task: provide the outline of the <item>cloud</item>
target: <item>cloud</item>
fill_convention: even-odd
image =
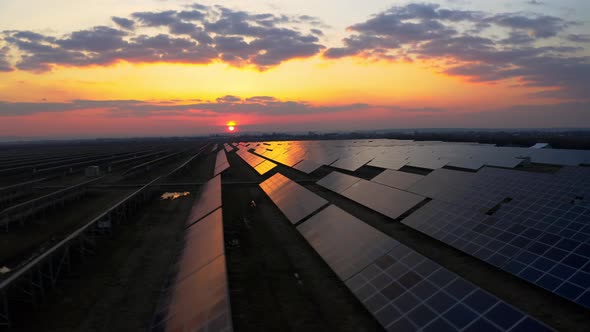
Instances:
[[[567,36],[567,40],[578,43],[590,43],[590,34],[570,34]]]
[[[8,47],[21,55],[15,65],[17,69],[38,72],[48,71],[57,66],[75,66],[108,65],[121,61],[138,63],[175,62],[201,64],[222,61],[234,66],[251,66],[264,70],[292,59],[310,57],[320,53],[324,48],[318,37],[324,34],[314,24],[320,21],[310,16],[293,16],[237,11],[221,6],[206,6],[194,4],[179,12],[175,10],[133,13],[128,17],[111,17],[116,27],[99,26],[72,32],[63,36],[48,36],[29,31],[4,31],[1,35]]]
[[[127,30],[133,30],[135,27],[135,23],[133,20],[125,18],[119,17],[111,17],[112,21],[120,27]]]
[[[99,116],[113,122],[123,118],[140,119],[155,118],[163,120],[180,121],[187,118],[202,119],[230,116],[243,115],[247,118],[251,116],[272,117],[286,117],[296,122],[310,122],[311,116],[328,122],[313,122],[315,129],[327,129],[331,127],[346,126],[350,129],[381,128],[503,128],[508,127],[517,128],[581,127],[590,122],[590,102],[570,102],[536,105],[520,105],[485,111],[464,111],[445,108],[429,107],[404,107],[396,105],[373,105],[366,103],[339,105],[314,105],[306,102],[283,100],[270,96],[256,96],[244,98],[235,96],[225,96],[212,101],[180,101],[170,100],[162,101],[120,100],[76,100],[58,103],[41,102],[37,103],[9,102],[0,102],[0,117],[8,118],[0,122],[11,121],[25,121],[31,115],[57,113],[73,111],[84,112],[96,117],[96,110],[100,110]],[[285,123],[285,128],[297,128],[293,122]]]
[[[13,68],[9,62],[7,58],[7,53],[9,49],[7,47],[3,47],[1,48],[0,49],[0,72],[8,72],[13,71]]]
[[[418,59],[440,61],[447,64],[443,71],[450,75],[464,76],[477,82],[511,79],[520,80],[522,85],[547,88],[540,96],[578,100],[589,100],[590,96],[580,87],[590,85],[590,57],[582,55],[585,48],[560,42],[556,44],[551,40],[566,32],[569,27],[580,24],[557,17],[525,13],[503,13],[495,14],[477,11],[446,9],[434,4],[411,4],[404,6],[396,6],[375,15],[366,21],[348,27],[351,35],[343,39],[343,46],[330,48],[324,52],[324,57],[333,59],[350,56],[387,60],[408,59]],[[570,34],[565,40],[577,43],[584,43],[590,40],[587,35]]]
[[[203,116],[219,114],[251,114],[277,116],[284,115],[297,115],[340,112],[350,110],[360,110],[370,108],[369,104],[354,104],[330,106],[315,106],[306,102],[294,101],[284,101],[268,96],[256,96],[243,99],[239,97],[229,95],[218,98],[214,102],[208,101],[202,101],[187,103],[172,101],[155,102],[135,100],[78,100],[57,103],[43,102],[38,103],[28,102],[0,102],[0,116],[26,116],[35,114],[46,113],[91,110],[99,109],[108,111],[112,116],[135,116],[142,117],[160,115],[172,115]]]

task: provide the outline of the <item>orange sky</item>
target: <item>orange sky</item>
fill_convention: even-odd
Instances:
[[[288,55],[261,69],[259,57],[291,54],[277,46],[276,55],[272,44],[237,63],[222,58],[203,61],[176,61],[134,60],[146,54],[133,55],[133,60],[122,59],[101,63],[80,65],[74,62],[70,64],[62,58],[70,55],[99,57],[111,51],[101,44],[115,43],[110,36],[76,35],[77,28],[65,26],[62,32],[30,28],[5,32],[0,42],[0,69],[4,60],[6,69],[0,75],[0,136],[49,136],[53,137],[163,135],[224,132],[228,121],[236,121],[240,130],[335,130],[454,126],[450,119],[461,119],[461,115],[497,112],[506,116],[492,123],[479,120],[456,122],[457,127],[472,125],[483,127],[525,127],[527,122],[511,122],[510,111],[529,107],[568,109],[567,121],[556,121],[555,113],[530,113],[536,116],[549,115],[546,121],[536,122],[546,127],[583,125],[587,118],[579,113],[580,104],[588,104],[588,99],[541,94],[549,90],[575,87],[575,78],[559,77],[554,86],[546,86],[551,77],[536,77],[533,69],[519,59],[502,68],[484,57],[474,60],[458,52],[424,56],[426,42],[394,46],[384,54],[381,46],[366,46],[360,51],[343,38],[372,36],[369,29],[382,29],[369,15],[347,32],[335,29],[345,21],[331,27],[328,23],[308,23],[304,28],[294,28],[292,35],[305,28],[312,32],[308,35],[300,34],[294,45],[305,43],[317,48],[306,55]],[[451,70],[469,70],[473,64],[499,68],[493,75],[507,75],[501,78],[481,79],[475,74],[457,74]],[[130,33],[107,19],[108,33],[124,36],[119,42],[137,42],[138,32]],[[576,60],[583,72],[589,70],[585,51],[576,50],[563,61]],[[150,38],[157,33],[141,15],[130,14],[127,18],[151,32]],[[388,45],[394,37],[403,39],[394,28],[391,33],[376,30],[382,45]],[[555,27],[556,34],[534,44],[539,49],[565,33],[565,28]],[[15,35],[16,31],[30,31],[50,39],[40,41]],[[36,50],[49,45],[54,50],[68,52],[58,56]],[[264,37],[245,35],[242,40],[253,45]],[[540,62],[555,56],[541,53],[530,58]],[[235,32],[223,37],[221,30],[214,30],[212,36],[236,39]],[[332,48],[346,50],[347,56],[332,56]],[[390,59],[385,57],[402,52],[416,54]],[[162,105],[191,105],[186,107],[157,109]],[[497,20],[498,29],[507,27],[490,12],[489,17]],[[28,58],[37,61],[27,67],[21,64]],[[52,103],[63,105],[63,109],[47,109]],[[398,13],[394,9],[381,15],[385,18]],[[528,35],[547,33],[543,30],[529,30]],[[496,54],[510,49],[497,46]],[[92,101],[103,102],[95,106],[86,106]],[[263,95],[265,100],[246,100]],[[129,99],[142,104],[129,106]],[[73,106],[79,100],[85,106]],[[7,25],[14,30],[16,22]],[[38,49],[26,45],[36,43]],[[42,69],[47,63],[51,70]],[[455,38],[459,32],[448,35]],[[478,71],[481,77],[488,76]]]

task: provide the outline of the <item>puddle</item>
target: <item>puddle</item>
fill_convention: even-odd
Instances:
[[[173,200],[186,196],[190,195],[190,192],[167,192],[163,194],[162,195],[160,198],[162,200],[169,200],[167,199]]]

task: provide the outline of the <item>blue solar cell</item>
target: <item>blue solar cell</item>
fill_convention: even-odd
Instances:
[[[445,286],[457,277],[449,271],[445,269],[440,269],[432,274],[427,278],[431,281],[436,285],[441,288]]]
[[[538,256],[531,253],[525,251],[516,257],[516,260],[526,265],[528,265],[530,264],[538,258]]]
[[[570,283],[566,282],[558,288],[556,289],[556,293],[562,296],[571,300],[574,300],[580,296],[584,291],[584,289]]]
[[[487,310],[497,302],[499,301],[494,297],[488,293],[478,288],[476,291],[471,294],[466,298],[465,298],[463,302],[473,308],[480,312],[484,312]]]
[[[413,321],[416,325],[420,326],[424,326],[425,325],[436,318],[439,315],[424,305],[419,305],[407,315],[409,319]]]
[[[424,329],[425,332],[455,332],[456,328],[453,327],[445,321],[443,319],[439,318],[439,319],[435,320]]]
[[[590,288],[590,274],[580,271],[579,271],[573,275],[569,280],[569,281],[582,287],[586,289]]]
[[[559,279],[548,274],[546,274],[537,281],[537,284],[544,288],[549,289],[547,290],[553,291],[563,282],[562,279]]]
[[[409,320],[405,318],[402,318],[397,321],[388,327],[388,330],[392,331],[407,332],[414,332],[417,330],[414,326]]]
[[[518,275],[524,279],[528,281],[533,283],[540,278],[543,274],[543,272],[531,267],[529,267],[522,271]]]
[[[376,313],[375,316],[380,323],[385,327],[401,317],[403,315],[392,305],[386,305],[386,306]]]
[[[421,279],[422,281],[422,277],[412,271],[409,271],[398,279],[399,283],[406,288],[410,288],[417,284]]]
[[[510,261],[504,268],[504,269],[516,275],[518,275],[522,270],[526,268],[527,265],[521,263],[516,261]]]
[[[445,289],[447,293],[453,296],[459,300],[462,300],[463,298],[474,290],[475,290],[475,286],[461,278],[457,278],[456,280],[447,285]]]
[[[542,271],[547,271],[553,267],[556,263],[548,259],[541,257],[534,262],[533,262],[532,266]]]
[[[544,325],[539,323],[539,322],[527,317],[510,330],[512,332],[532,332],[530,331],[539,332],[552,331],[551,329]]]
[[[585,257],[574,254],[570,254],[570,255],[563,259],[562,263],[563,263],[572,267],[578,269],[582,267],[586,264],[588,263],[589,259],[585,258]]]
[[[584,294],[577,299],[577,302],[587,307],[590,307],[590,291],[586,291]]]
[[[476,319],[479,316],[471,310],[466,306],[460,303],[452,308],[444,314],[445,319],[446,319],[450,322],[457,327],[461,329],[463,328]]]
[[[579,255],[584,256],[588,258],[590,258],[590,245],[586,244],[583,244],[573,251],[573,252]]]
[[[440,291],[426,301],[428,305],[440,313],[445,312],[451,306],[456,303],[456,301],[443,291]]]
[[[539,240],[541,242],[551,246],[558,242],[560,239],[560,237],[552,234],[543,234]]]
[[[424,277],[428,276],[439,268],[439,266],[435,263],[430,260],[425,260],[414,268],[415,271]]]
[[[549,271],[549,273],[553,275],[562,279],[567,279],[576,272],[576,270],[572,268],[562,264],[556,264],[554,268]]]
[[[556,247],[567,251],[571,251],[573,250],[581,244],[580,242],[567,239],[562,239],[554,246]]]
[[[403,312],[408,312],[418,305],[420,302],[420,300],[410,293],[406,292],[397,298],[394,302],[395,306],[401,310]]]
[[[394,282],[389,285],[380,291],[386,297],[391,300],[395,299],[405,292],[405,290],[396,282]]]
[[[365,305],[370,311],[375,312],[379,310],[385,306],[389,301],[382,295],[379,293],[375,293],[375,294],[367,299],[364,303]]]
[[[381,273],[370,281],[370,282],[374,287],[378,289],[382,289],[391,283],[393,280],[391,277],[384,273]]]
[[[424,300],[431,296],[439,289],[427,280],[423,280],[423,281],[419,283],[414,287],[410,291],[419,298],[423,300]]]
[[[467,332],[497,332],[502,331],[483,318],[480,318],[467,327],[464,331]]]
[[[504,303],[499,303],[493,308],[485,314],[485,318],[486,317],[497,324],[502,328],[507,329],[514,325],[516,322],[522,318],[522,314],[515,310],[511,307]]]

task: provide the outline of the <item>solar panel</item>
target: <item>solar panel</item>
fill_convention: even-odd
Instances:
[[[293,168],[305,173],[308,174],[316,170],[322,166],[322,165],[315,162],[311,160],[305,160],[305,159],[300,162],[296,164]]]
[[[154,330],[171,331],[232,331],[231,315],[227,282],[227,276],[225,260],[225,256],[222,255],[173,286],[166,318]]]
[[[358,219],[335,206],[330,205],[296,228],[299,231],[343,281],[357,273],[376,259],[394,247],[397,243],[391,238],[377,230],[367,225]]]
[[[372,209],[393,219],[396,219],[425,199],[424,197],[369,181],[361,180],[350,187],[340,194],[360,204]]]
[[[362,180],[362,179],[352,176],[337,172],[332,172],[317,182],[318,185],[320,185],[337,193],[341,193],[352,186],[354,184]]]
[[[239,150],[237,153],[239,157],[245,161],[247,163],[253,168],[254,168],[258,165],[266,160],[267,159],[262,158],[244,150]]]
[[[220,208],[214,212],[188,228],[185,238],[185,246],[181,257],[179,261],[179,270],[177,276],[177,280],[181,280],[209,263],[224,253],[223,225],[222,214],[222,209]]]
[[[409,161],[407,165],[408,166],[423,168],[430,169],[438,169],[444,167],[449,161],[445,159],[441,159],[434,156],[421,157],[415,158],[417,157],[410,157]]]
[[[404,190],[423,178],[423,176],[415,174],[393,170],[387,169],[372,179],[371,181],[382,184],[387,186],[396,188]]]
[[[468,158],[455,158],[450,161],[447,165],[448,166],[466,169],[473,170],[477,170],[484,166],[485,162],[484,161],[480,159]]]
[[[216,158],[216,162],[214,172],[214,176],[216,176],[224,171],[230,167],[225,151],[226,150],[220,150],[217,154]]]
[[[260,175],[264,175],[265,174],[269,171],[273,169],[277,166],[276,164],[268,160],[265,160],[254,168]]]
[[[228,144],[226,142],[224,145],[225,152],[226,150],[228,153],[234,150],[234,148]]]
[[[505,330],[517,330],[525,328],[532,328],[536,331],[551,331],[548,327],[510,306],[504,302],[384,234],[335,206],[331,205],[312,217],[297,229],[378,321],[389,331],[450,331],[480,329],[484,331]]]
[[[405,246],[400,244],[379,258],[358,274],[347,280],[346,284],[364,305],[388,331],[430,331],[434,332],[447,331],[551,331],[551,329],[533,318],[528,316],[494,296]]]
[[[590,227],[584,226],[590,222],[590,214],[588,209],[578,209],[575,205],[560,211],[559,207],[550,211],[536,208],[531,205],[532,211],[509,206],[515,202],[507,203],[508,208],[501,207],[496,214],[490,216],[452,204],[433,200],[401,222],[407,225],[465,252],[574,302],[590,308],[590,246],[588,242],[590,235]],[[575,220],[570,222],[560,216]]]
[[[395,158],[390,156],[384,157],[386,156],[377,157],[368,163],[369,167],[370,166],[389,169],[398,170],[404,166],[408,163],[407,157],[405,155]]]
[[[279,173],[277,173],[259,185],[291,223],[295,224],[299,222],[328,203],[326,200],[303,187]]]
[[[375,157],[369,156],[360,157],[358,156],[353,156],[355,157],[342,158],[331,164],[330,166],[351,171],[355,171],[367,163]]]
[[[187,224],[189,225],[201,219],[218,208],[222,206],[221,189],[221,177],[222,176],[218,175],[204,184],[201,190],[199,198],[192,207],[191,212],[187,220]]]

